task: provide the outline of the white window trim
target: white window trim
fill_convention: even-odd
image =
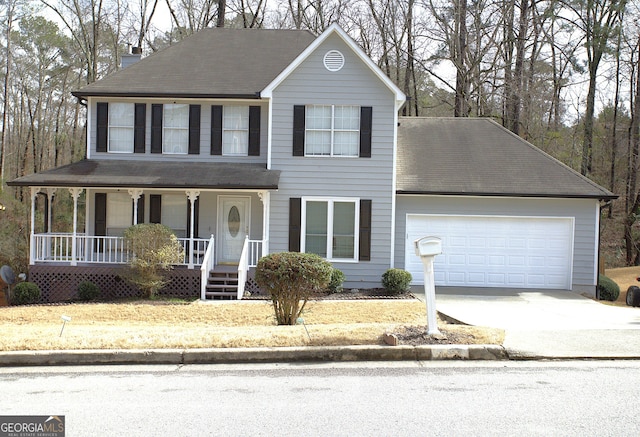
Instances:
[[[223,106],[223,112],[222,119],[223,117],[222,128],[223,143],[222,146],[222,156],[248,156],[249,146],[249,130],[250,130],[249,126],[250,120],[249,122],[250,112],[248,104],[247,106],[239,106],[245,109],[246,107],[248,124],[246,129],[229,129],[225,128],[224,119],[225,121],[224,113],[226,109],[231,106]],[[247,152],[243,153],[225,153],[225,146],[224,142],[225,132],[233,132],[237,131],[238,132],[247,132],[247,142],[245,146]]]
[[[327,255],[326,260],[332,262],[359,263],[359,241],[360,229],[359,225],[360,221],[360,198],[344,197],[301,197],[301,224],[300,251],[306,254],[306,213],[307,209],[306,202],[327,202]],[[333,222],[334,202],[349,202],[354,203],[355,207],[354,222],[354,254],[353,258],[332,258],[332,252],[333,230]]]
[[[312,158],[324,158],[328,157],[347,158],[359,158],[359,143],[357,153],[354,155],[342,155],[334,154],[334,142],[335,132],[353,132],[360,133],[360,127],[357,129],[335,129],[335,107],[338,106],[348,107],[346,106],[356,107],[360,109],[361,105],[336,105],[310,104],[305,106],[305,145],[304,156]],[[311,129],[306,127],[306,110],[310,107],[324,107],[331,106],[331,127],[328,129]],[[307,137],[307,131],[318,132],[330,132],[330,152],[328,155],[316,154],[307,154],[307,147],[308,142]]]
[[[163,104],[163,112],[162,135],[162,154],[167,155],[187,155],[189,150],[189,141],[188,137],[189,129],[189,105],[182,103],[172,103],[170,104]],[[165,122],[166,119],[165,114],[165,108],[170,105],[175,105],[173,106],[183,105],[187,105],[187,126],[184,128],[166,127]],[[177,131],[175,130],[186,131],[187,133],[187,142],[185,145],[185,152],[177,152],[169,151],[165,150],[165,146],[166,132],[167,129]]]
[[[114,102],[108,104],[108,110],[109,114],[108,120],[107,143],[107,152],[113,154],[134,154],[135,130],[135,104],[127,102]],[[131,130],[134,134],[132,136],[133,140],[131,144],[130,151],[119,151],[111,150],[111,146],[110,131],[112,127],[122,129],[126,128]],[[123,104],[132,105],[134,108],[132,123],[130,126],[126,126],[116,125],[112,124],[112,117],[110,116],[110,112],[113,104]]]

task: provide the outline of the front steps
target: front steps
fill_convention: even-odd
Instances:
[[[214,270],[210,271],[206,286],[205,299],[210,300],[236,300],[238,291],[238,275],[237,268],[232,270],[228,269],[221,269],[216,266]]]

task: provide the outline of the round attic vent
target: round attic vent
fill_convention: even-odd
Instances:
[[[335,50],[331,50],[325,54],[324,59],[324,65],[326,69],[332,72],[336,72],[342,69],[344,65],[345,60],[343,54],[339,51]]]

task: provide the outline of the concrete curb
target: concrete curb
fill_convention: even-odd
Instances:
[[[135,350],[80,350],[58,351],[22,351],[0,352],[0,366],[6,367],[27,366],[76,365],[157,364],[209,364],[242,363],[315,362],[346,361],[396,361],[469,360],[508,360],[509,356],[504,348],[498,345],[436,345],[414,346],[366,346],[250,348],[175,349]]]

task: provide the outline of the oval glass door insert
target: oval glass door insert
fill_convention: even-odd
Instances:
[[[240,214],[238,209],[236,206],[232,206],[229,211],[228,218],[228,229],[231,236],[235,238],[238,234],[240,229]]]

